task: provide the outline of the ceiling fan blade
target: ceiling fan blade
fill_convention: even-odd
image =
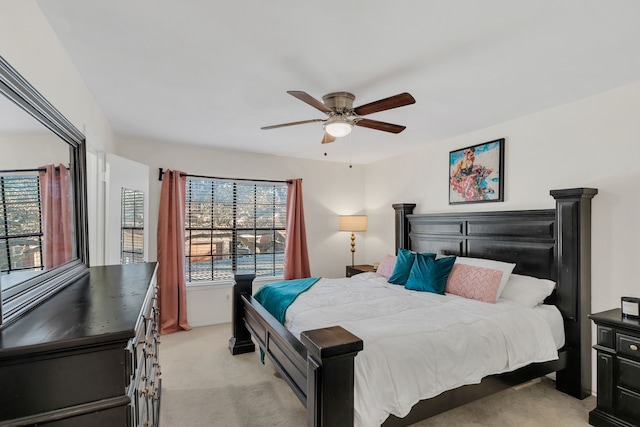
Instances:
[[[403,131],[407,126],[398,125],[379,121],[367,119],[360,119],[355,121],[355,125],[368,128],[394,133],[399,133]]]
[[[302,101],[325,113],[330,113],[333,111],[320,101],[314,98],[308,94],[302,91],[288,91],[286,92]]]
[[[315,122],[323,122],[326,120],[322,119],[310,119],[312,120],[308,120],[293,122],[281,124],[262,127],[260,128],[264,130],[277,128],[289,126],[297,125]]]
[[[325,132],[322,140],[322,144],[325,144],[334,142],[336,138]]]
[[[400,94],[369,103],[355,108],[354,111],[357,115],[363,116],[377,112],[409,105],[415,103],[415,99],[410,94],[405,92]]]

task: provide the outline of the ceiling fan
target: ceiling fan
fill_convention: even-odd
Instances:
[[[368,119],[361,117],[369,114],[413,104],[415,100],[410,94],[406,92],[353,108],[354,95],[348,92],[333,92],[322,97],[323,103],[303,91],[288,91],[286,92],[328,115],[327,119],[314,119],[287,123],[263,127],[260,129],[270,129],[322,121],[325,134],[321,143],[332,143],[336,138],[349,135],[354,125],[398,134],[407,127],[399,125]]]

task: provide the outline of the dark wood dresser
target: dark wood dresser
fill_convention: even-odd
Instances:
[[[597,324],[597,343],[594,347],[597,352],[597,406],[589,415],[590,424],[600,427],[607,427],[612,426],[623,427],[640,426],[640,319],[624,318],[619,308],[588,316]]]
[[[34,425],[57,426],[157,426],[159,422],[160,392],[160,369],[158,355],[158,311],[156,301],[156,262],[113,266],[91,267],[89,272],[19,319],[0,330],[0,426],[25,426]]]

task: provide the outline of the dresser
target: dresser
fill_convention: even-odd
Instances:
[[[597,327],[597,342],[594,348],[597,353],[597,406],[589,415],[590,424],[599,427],[617,426],[621,427],[640,426],[640,319],[624,318],[619,308],[590,315]]]
[[[91,267],[89,272],[19,319],[0,330],[0,426],[27,426],[31,425],[112,427],[117,426],[157,426],[159,422],[160,394],[160,368],[158,354],[159,335],[156,290],[156,262],[124,265]]]

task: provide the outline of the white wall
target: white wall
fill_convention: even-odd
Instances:
[[[89,188],[88,186],[89,226],[90,233],[89,240],[91,265],[99,265],[105,260],[100,250],[104,245],[102,221],[96,222],[96,218],[103,219],[103,198],[99,178],[100,167],[105,151],[113,151],[114,135],[110,125],[79,75],[74,65],[34,0],[3,0],[0,16],[0,55],[77,128],[84,134],[87,139]],[[19,147],[32,156],[42,152],[27,150],[22,143]]]
[[[3,0],[0,16],[0,54],[8,62],[53,105],[83,133],[89,132],[109,150],[112,149],[114,137],[111,127],[81,78],[53,30],[34,0]]]
[[[636,248],[640,233],[640,222],[634,221],[640,202],[637,185],[640,174],[640,82],[626,87],[534,114],[487,129],[427,146],[420,152],[396,157],[367,166],[366,187],[366,209],[370,217],[370,231],[366,234],[367,261],[372,262],[393,251],[393,211],[389,209],[391,203],[417,203],[416,213],[438,212],[555,208],[555,200],[548,194],[551,189],[582,187],[596,187],[599,192],[593,200],[592,310],[599,311],[619,306],[622,295],[640,296],[640,289],[636,282]],[[448,151],[502,137],[506,137],[505,162],[505,202],[448,206]]]
[[[417,203],[416,213],[441,212],[555,208],[555,200],[548,194],[551,189],[593,187],[599,190],[592,203],[592,313],[618,307],[622,296],[640,297],[636,266],[639,257],[637,248],[640,237],[640,222],[636,220],[639,213],[640,195],[638,188],[640,177],[640,82],[632,85],[534,114],[477,132],[429,145],[419,152],[400,156],[366,166],[366,208],[370,221],[366,241],[368,262],[379,260],[385,253],[394,253],[393,211],[388,208],[393,203]],[[502,137],[506,137],[505,164],[505,203],[497,203],[448,206],[448,155],[450,151]],[[596,383],[594,354],[593,373],[593,391]],[[595,341],[595,326],[592,333]]]
[[[289,158],[214,149],[196,146],[130,139],[122,139],[117,145],[117,155],[150,165],[149,180],[149,260],[157,260],[156,231],[161,183],[158,179],[158,168],[175,169],[192,174],[231,178],[245,178],[279,180],[303,178],[303,195],[311,272],[312,276],[339,277],[345,275],[345,266],[351,263],[350,233],[338,232],[338,215],[363,213],[364,203],[364,167],[355,165],[351,169],[347,164]],[[193,326],[215,323],[228,322],[231,316],[230,299],[230,283],[221,283],[214,285],[200,285],[188,288],[188,321]],[[358,233],[356,263],[363,263],[366,257],[363,233]]]
[[[102,159],[92,152],[87,152],[87,156],[86,161],[87,165],[87,169],[96,172],[87,175],[87,193],[94,196],[87,198],[88,231],[89,249],[89,261],[91,266],[104,264],[104,182],[100,178],[100,174],[96,171],[103,171]]]
[[[107,185],[106,192],[107,196],[105,230],[105,265],[119,264],[121,259],[121,190],[124,188],[141,191],[144,195],[143,223],[144,227],[144,260],[149,261],[149,237],[152,233],[155,237],[155,229],[151,230],[149,226],[149,166],[112,154],[106,154],[106,179]]]
[[[0,136],[0,169],[34,169],[45,165],[52,164],[56,165],[62,164],[68,167],[70,159],[68,145],[63,140],[51,133],[30,133],[10,134],[2,133]]]
[[[312,275],[337,276],[345,274],[345,266],[350,263],[350,234],[338,232],[338,215],[362,212],[364,205],[364,167],[355,165],[351,169],[347,164],[306,160],[214,149],[197,146],[124,139],[118,143],[117,155],[150,165],[149,205],[150,209],[150,229],[152,233],[156,230],[161,183],[158,179],[158,168],[175,169],[192,174],[231,178],[246,178],[280,180],[303,178],[303,195],[311,269]],[[149,244],[149,260],[155,260],[157,251],[155,239],[153,235]],[[356,256],[357,260],[365,261],[365,248],[363,244]]]

